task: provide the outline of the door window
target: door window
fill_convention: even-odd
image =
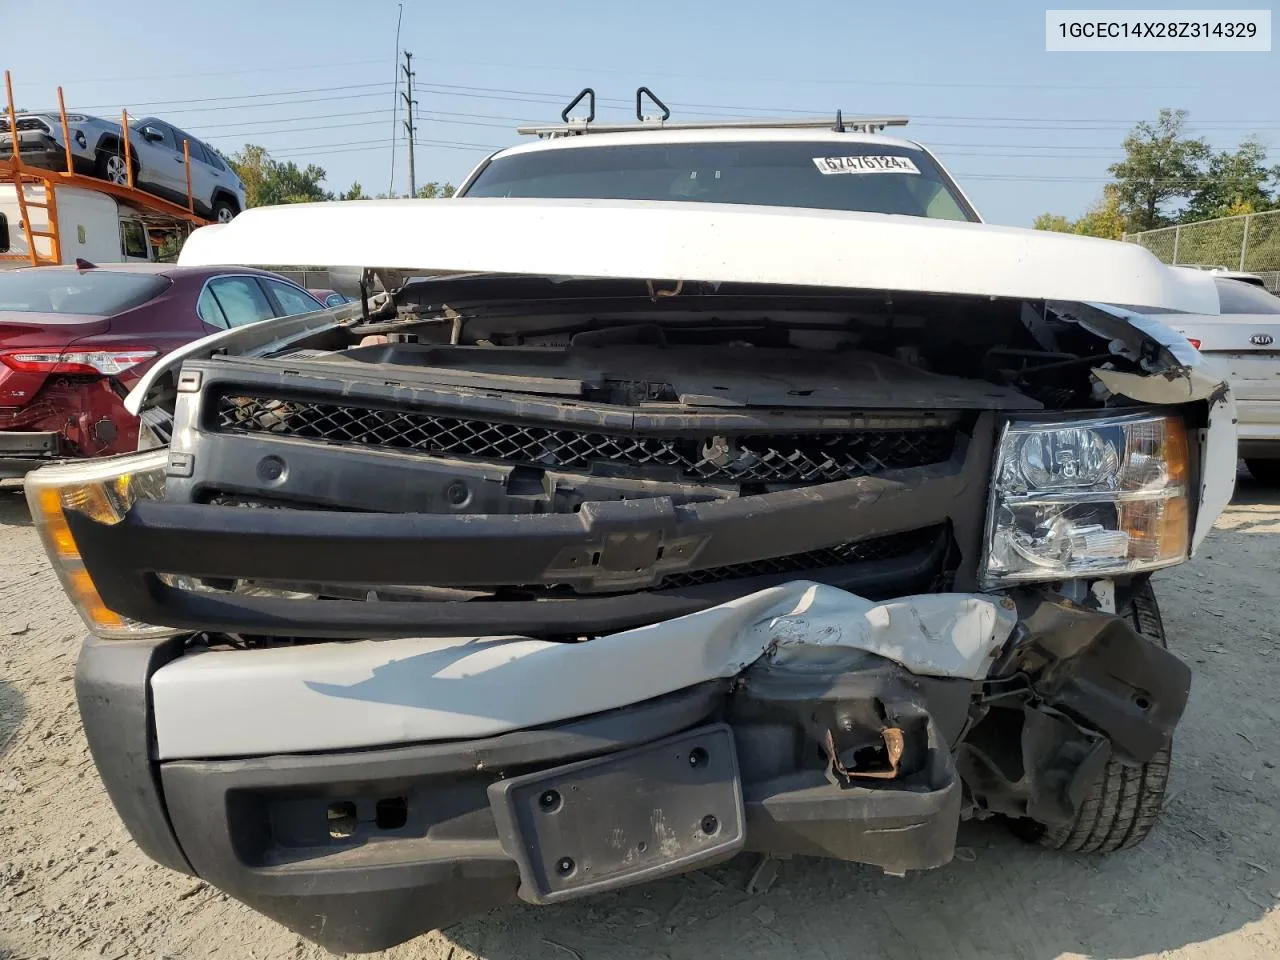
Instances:
[[[132,220],[122,220],[120,226],[122,250],[125,257],[130,258],[149,259],[148,252],[148,243],[145,229],[140,222]]]
[[[200,319],[208,325],[226,329],[230,326],[210,286],[206,286],[202,292],[197,304],[197,312]]]
[[[172,130],[165,125],[153,120],[142,121],[139,127],[139,132],[147,130],[153,130],[161,135],[160,139],[147,141],[157,146],[163,146],[175,151],[179,149],[176,144]]]
[[[192,162],[198,162],[207,165],[211,165],[201,142],[182,131],[175,131],[177,136],[178,150],[181,151],[181,146],[184,139],[188,142],[189,146],[190,156]]]
[[[198,304],[198,311],[205,322],[221,327],[236,327],[270,318],[276,315],[254,276],[219,277],[209,282]],[[218,311],[205,312],[206,295],[217,305]]]
[[[282,309],[284,315],[293,315],[306,313],[318,310],[323,308],[323,304],[309,294],[302,290],[278,281],[267,279],[263,281],[270,290]]]

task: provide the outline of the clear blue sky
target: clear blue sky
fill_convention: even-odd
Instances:
[[[1013,2],[767,3],[762,0],[649,0],[645,3],[559,0],[465,4],[407,0],[400,43],[416,55],[421,140],[451,144],[417,148],[418,180],[458,180],[493,147],[513,143],[516,120],[553,120],[564,101],[586,84],[617,101],[600,113],[624,120],[636,85],[649,84],[681,117],[802,113],[901,113],[913,118],[907,134],[935,148],[990,221],[1025,225],[1045,209],[1076,216],[1097,197],[1126,130],[1164,105],[1189,109],[1194,132],[1225,148],[1256,132],[1280,163],[1280,54],[1052,54],[1044,52],[1044,4]],[[55,103],[55,86],[62,83],[69,107],[112,115],[118,105],[167,118],[228,152],[254,141],[280,157],[324,166],[329,188],[340,191],[358,179],[369,193],[387,190],[390,175],[396,3],[388,0],[223,0],[198,8],[180,0],[130,0],[125,14],[96,0],[61,0],[55,5],[58,41],[6,43],[3,65],[13,71],[19,104],[35,110]],[[14,38],[44,35],[51,13],[28,5],[7,12],[6,22]],[[397,146],[397,190],[406,189],[404,140]],[[1077,7],[1108,7],[1097,0]]]

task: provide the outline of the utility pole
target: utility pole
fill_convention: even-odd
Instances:
[[[395,187],[396,147],[399,126],[398,115],[398,105],[400,100],[399,89],[399,74],[400,34],[403,11],[403,3],[399,3],[393,60],[393,121],[392,128],[390,172],[388,196],[395,197]]]
[[[413,80],[415,75],[411,68],[412,53],[406,50],[404,54],[405,62],[401,67],[406,79],[406,91],[401,93],[406,103],[406,118],[404,122],[408,135],[408,153],[409,197],[416,197],[416,189],[414,159],[414,142],[415,136],[414,113],[417,102],[413,97]]]

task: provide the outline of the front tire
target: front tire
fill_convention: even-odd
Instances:
[[[98,152],[95,168],[96,176],[100,179],[122,186],[128,186],[128,169],[125,159],[122,154],[105,151]],[[135,162],[135,185],[137,182],[136,171],[137,167]]]
[[[238,205],[234,202],[221,197],[214,200],[212,211],[212,219],[218,223],[228,223],[240,212]]]
[[[1109,760],[1102,775],[1089,792],[1074,823],[1058,826],[1047,826],[1028,820],[1017,821],[1013,826],[1016,833],[1024,839],[1051,849],[1068,852],[1108,853],[1138,845],[1150,832],[1160,817],[1171,765],[1171,742],[1167,742],[1151,761],[1137,766],[1124,764],[1114,757]],[[1136,590],[1132,598],[1131,620],[1137,632],[1163,647],[1167,647],[1162,619],[1150,582]]]
[[[1280,459],[1268,459],[1246,458],[1245,463],[1250,473],[1258,482],[1271,486],[1280,486]]]

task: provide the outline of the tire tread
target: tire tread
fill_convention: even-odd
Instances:
[[[1149,762],[1137,766],[1123,763],[1114,757],[1109,760],[1102,775],[1089,792],[1073,824],[1043,828],[1035,838],[1044,847],[1067,852],[1108,853],[1134,846],[1142,841],[1155,825],[1161,812],[1171,764],[1171,744],[1166,744]],[[1133,596],[1132,619],[1138,632],[1163,646],[1167,643],[1157,602],[1149,584],[1144,584]]]

